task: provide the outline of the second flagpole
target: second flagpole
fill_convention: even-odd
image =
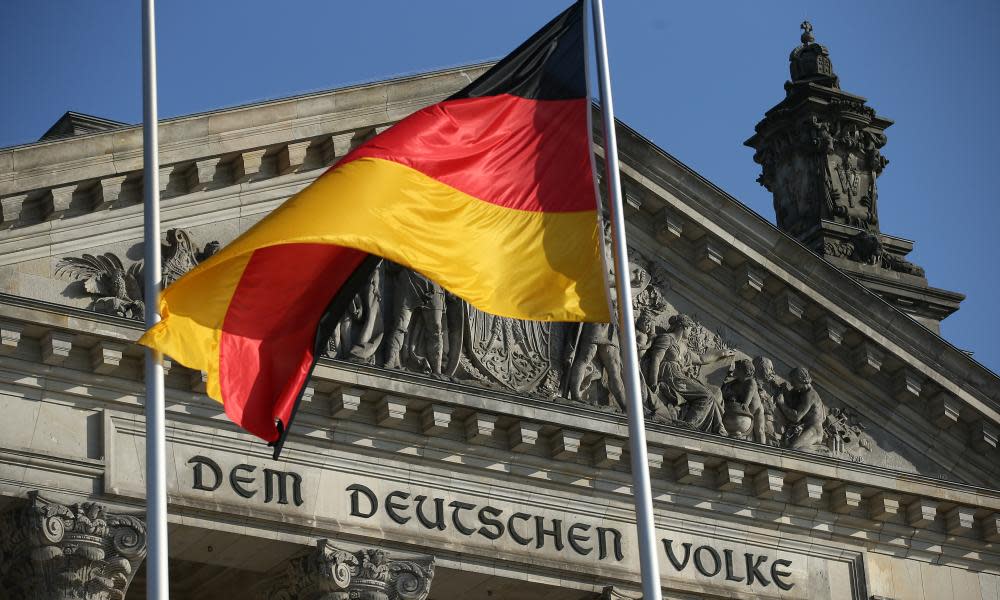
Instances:
[[[152,600],[165,600],[169,598],[168,579],[167,512],[165,448],[165,405],[162,354],[147,348],[145,354],[146,480],[146,522],[147,528],[146,597]],[[156,71],[154,0],[143,0],[142,12],[143,111],[144,225],[144,277],[145,323],[147,330],[160,320],[158,302],[161,285],[160,219],[159,208],[158,131]]]
[[[623,377],[626,398],[632,473],[643,595],[643,600],[662,600],[661,588],[644,423],[644,410],[636,340],[624,218],[614,117],[602,0],[589,0],[591,4],[604,135],[605,166],[611,217],[615,276],[619,325],[619,343],[622,355]]]

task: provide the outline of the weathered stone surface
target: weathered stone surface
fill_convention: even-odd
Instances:
[[[515,452],[528,452],[538,443],[539,435],[542,428],[541,424],[524,421],[519,421],[508,430],[508,440],[511,450]]]
[[[975,525],[975,511],[972,507],[958,506],[945,513],[945,519],[946,531],[952,535],[970,535]]]
[[[424,409],[421,413],[421,423],[422,429],[425,435],[437,435],[447,430],[452,420],[452,416],[454,412],[454,408],[446,405],[432,404]]]
[[[775,469],[764,469],[753,476],[753,489],[756,496],[763,498],[773,498],[782,492],[784,487],[785,475],[783,471]]]
[[[0,516],[0,585],[10,600],[123,600],[134,575],[146,555],[146,530],[143,521],[136,517],[109,513],[101,504],[85,503],[69,507],[49,501],[34,492],[29,494],[28,505],[12,508]]]
[[[60,365],[64,363],[69,356],[73,345],[73,335],[69,333],[56,331],[48,331],[40,341],[41,349],[42,361],[47,364],[52,365]]]
[[[408,399],[390,395],[386,395],[379,400],[376,405],[376,422],[379,426],[386,427],[400,427],[404,422],[409,403]]]
[[[342,386],[333,392],[331,400],[332,416],[343,419],[351,417],[357,413],[360,407],[362,400],[362,390],[355,388]]]
[[[349,598],[363,600],[425,600],[430,593],[434,574],[434,557],[428,556],[405,560],[393,558],[391,554],[379,549],[364,549],[354,552],[338,549],[329,540],[321,539],[310,553],[290,560],[284,573],[260,583],[255,597],[259,600],[309,600]]]
[[[860,507],[863,501],[862,492],[862,488],[858,486],[848,485],[841,485],[831,491],[831,508],[836,512],[845,514],[854,512]]]
[[[731,461],[727,461],[719,467],[717,474],[717,484],[720,490],[732,490],[740,488],[743,484],[745,476],[746,469],[745,465]]]
[[[593,451],[593,459],[596,466],[603,468],[610,468],[620,463],[623,459],[625,443],[621,440],[606,437],[602,437],[594,446]]]
[[[918,498],[906,506],[906,517],[908,524],[915,527],[922,528],[926,528],[936,520],[939,503],[928,499]]]

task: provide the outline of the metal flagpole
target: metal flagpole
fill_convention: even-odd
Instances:
[[[636,515],[643,594],[643,600],[662,600],[647,453],[643,406],[639,371],[628,258],[622,200],[618,156],[602,0],[591,0],[601,103],[603,118],[605,162],[611,212],[612,230],[619,325],[619,340],[622,358],[629,430],[633,492]]]
[[[146,348],[145,353],[146,479],[147,571],[146,596],[152,600],[168,600],[166,468],[165,464],[165,422],[164,379],[161,353]],[[158,143],[154,0],[143,0],[142,14],[143,104],[144,213],[144,281],[145,323],[147,330],[159,321],[158,299],[161,285],[161,262],[159,196]]]

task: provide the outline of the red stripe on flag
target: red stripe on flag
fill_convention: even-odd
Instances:
[[[348,154],[338,165],[363,157],[386,159],[408,166],[478,199],[512,209],[546,212],[571,212],[596,209],[591,167],[587,121],[588,99],[558,100],[532,100],[505,94],[501,95],[444,101],[416,112]]]
[[[255,250],[245,269],[227,310],[219,347],[220,388],[226,415],[244,429],[268,441],[275,441],[278,437],[275,418],[287,424],[296,399],[307,378],[314,358],[313,350],[317,326],[329,303],[367,254],[362,251],[328,244],[287,244]]]

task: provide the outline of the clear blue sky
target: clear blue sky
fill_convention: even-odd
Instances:
[[[930,284],[968,294],[960,311],[944,322],[943,336],[995,371],[1000,370],[998,302],[1000,295],[997,237],[1000,203],[994,178],[1000,169],[998,97],[1000,3],[990,0],[934,3],[920,0],[717,2],[611,0],[606,12],[618,117],[773,222],[772,198],[755,181],[759,170],[744,142],[763,113],[782,98],[789,51],[798,43],[800,21],[810,19],[818,41],[828,46],[843,89],[865,96],[880,113],[895,120],[884,153],[891,161],[880,181],[880,220],[884,232],[917,241],[910,258],[926,268]],[[160,0],[158,10],[160,115],[170,117],[501,57],[569,2],[565,0],[336,2],[300,0]],[[34,141],[67,109],[137,124],[141,116],[139,0],[6,0],[0,8],[0,147]]]

